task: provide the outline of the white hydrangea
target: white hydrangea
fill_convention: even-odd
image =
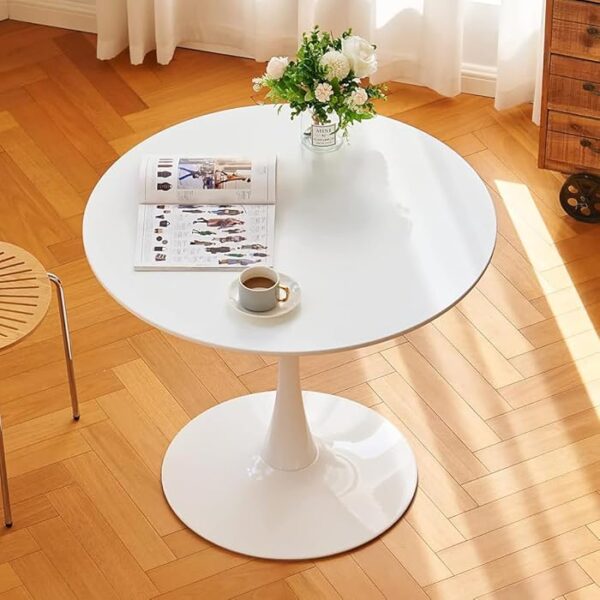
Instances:
[[[347,57],[339,51],[334,50],[330,50],[323,55],[320,61],[321,66],[325,67],[327,72],[327,79],[330,81],[334,79],[342,80],[350,73],[350,63]]]
[[[363,106],[368,100],[368,94],[364,88],[360,87],[351,93],[349,99],[350,104],[357,107]]]
[[[263,81],[262,77],[256,77],[252,79],[253,88],[254,92],[258,92],[262,89],[263,85]]]
[[[314,94],[316,99],[320,102],[325,103],[329,102],[330,99],[333,94],[333,87],[329,83],[323,82],[325,83],[320,83],[316,86]]]
[[[277,80],[281,79],[289,63],[289,59],[286,57],[272,57],[268,62],[266,70],[266,74],[270,79]]]

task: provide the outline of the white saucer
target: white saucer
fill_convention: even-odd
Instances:
[[[238,278],[234,279],[229,286],[229,299],[233,307],[238,311],[246,315],[259,318],[273,318],[281,316],[290,312],[299,305],[301,298],[301,292],[299,284],[292,278],[280,272],[280,284],[289,288],[290,292],[289,299],[285,302],[278,302],[274,308],[268,311],[260,312],[250,311],[239,304],[238,299]]]

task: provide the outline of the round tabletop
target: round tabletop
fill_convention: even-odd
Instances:
[[[490,195],[475,171],[452,149],[421,131],[394,120],[379,116],[350,129],[350,143],[339,151],[324,155],[313,154],[301,146],[299,120],[291,121],[285,108],[279,115],[275,106],[257,106],[229,110],[195,118],[157,133],[127,152],[104,174],[92,193],[85,212],[83,231],[86,254],[96,276],[109,293],[128,310],[158,328],[185,339],[228,349],[277,355],[308,354],[353,348],[394,337],[428,322],[458,302],[476,284],[490,262],[496,239],[496,218]],[[133,266],[138,204],[141,200],[140,163],[146,154],[277,156],[277,195],[274,267],[297,280],[303,293],[300,307],[276,319],[258,319],[237,312],[228,300],[228,289],[237,272],[191,271],[135,272]]]

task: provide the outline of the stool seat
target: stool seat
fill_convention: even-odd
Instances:
[[[41,322],[47,313],[51,297],[51,286],[46,269],[36,258],[24,249],[9,243],[0,241],[0,350],[18,342],[32,332]]]

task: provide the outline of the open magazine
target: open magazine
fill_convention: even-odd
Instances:
[[[275,213],[276,161],[240,158],[182,157],[178,156],[158,157],[151,156],[144,159],[142,166],[144,193],[138,209],[138,225],[134,269],[142,270],[241,269],[251,265],[272,265]]]

